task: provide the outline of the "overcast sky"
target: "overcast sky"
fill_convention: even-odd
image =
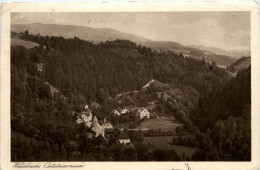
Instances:
[[[211,47],[215,47],[227,50],[250,50],[250,12],[156,12],[150,13],[147,13],[12,13],[11,22],[21,24],[35,23],[52,24],[73,25],[77,25],[98,28],[111,28],[122,32],[129,33],[144,37],[152,40],[165,41],[172,41],[181,43],[185,45],[201,45]]]

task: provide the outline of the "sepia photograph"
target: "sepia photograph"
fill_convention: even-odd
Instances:
[[[193,170],[238,169],[253,170],[259,168],[259,117],[259,48],[258,5],[244,2],[236,5],[217,2],[191,3],[171,2],[79,3],[24,3],[4,4],[2,10],[1,43],[1,156],[0,169],[46,169],[124,169]]]
[[[251,76],[250,31],[250,12],[148,12],[82,13],[71,12],[67,13],[32,13],[11,13],[11,161],[251,161]]]

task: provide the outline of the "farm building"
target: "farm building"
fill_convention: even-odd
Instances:
[[[121,133],[118,137],[118,142],[121,144],[131,144],[130,138],[129,138],[127,134],[123,133]]]
[[[143,108],[138,111],[140,115],[140,119],[146,118],[150,118],[150,114],[148,110]]]

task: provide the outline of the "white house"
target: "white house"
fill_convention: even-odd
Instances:
[[[85,111],[87,112],[82,112],[81,118],[85,121],[83,122],[88,122],[92,120],[92,113],[89,111]]]
[[[79,117],[78,115],[77,118],[76,122],[77,124],[84,123],[89,127],[92,126],[88,123],[91,122],[92,118],[92,114],[90,110],[88,110],[83,112],[82,113]]]
[[[112,112],[115,116],[116,115],[120,116],[120,112],[114,109]]]
[[[129,110],[125,108],[121,110],[121,114],[125,114],[129,112]]]
[[[38,72],[42,72],[44,67],[44,63],[36,63],[37,70]]]
[[[121,144],[131,144],[130,138],[124,133],[121,133],[118,137],[118,142]]]
[[[112,123],[106,122],[102,125],[104,129],[113,129],[113,125],[111,124]]]
[[[138,111],[140,115],[140,119],[146,118],[150,118],[150,114],[148,110],[143,108]]]
[[[118,140],[120,144],[131,144],[131,143],[130,139],[120,139]]]

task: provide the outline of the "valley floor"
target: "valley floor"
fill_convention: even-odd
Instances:
[[[159,119],[147,119],[143,122],[140,124],[139,128],[142,129],[156,130],[161,129],[163,131],[175,130],[176,127],[180,126],[184,125],[183,124],[175,122],[175,119],[171,118],[161,118]]]
[[[144,142],[149,144],[153,145],[153,149],[157,149],[170,150],[174,149],[178,155],[181,159],[181,160],[185,160],[183,158],[183,156],[187,158],[191,158],[192,156],[198,149],[193,147],[189,147],[177,145],[173,145],[172,142],[172,136],[157,136],[155,137],[144,137]]]

